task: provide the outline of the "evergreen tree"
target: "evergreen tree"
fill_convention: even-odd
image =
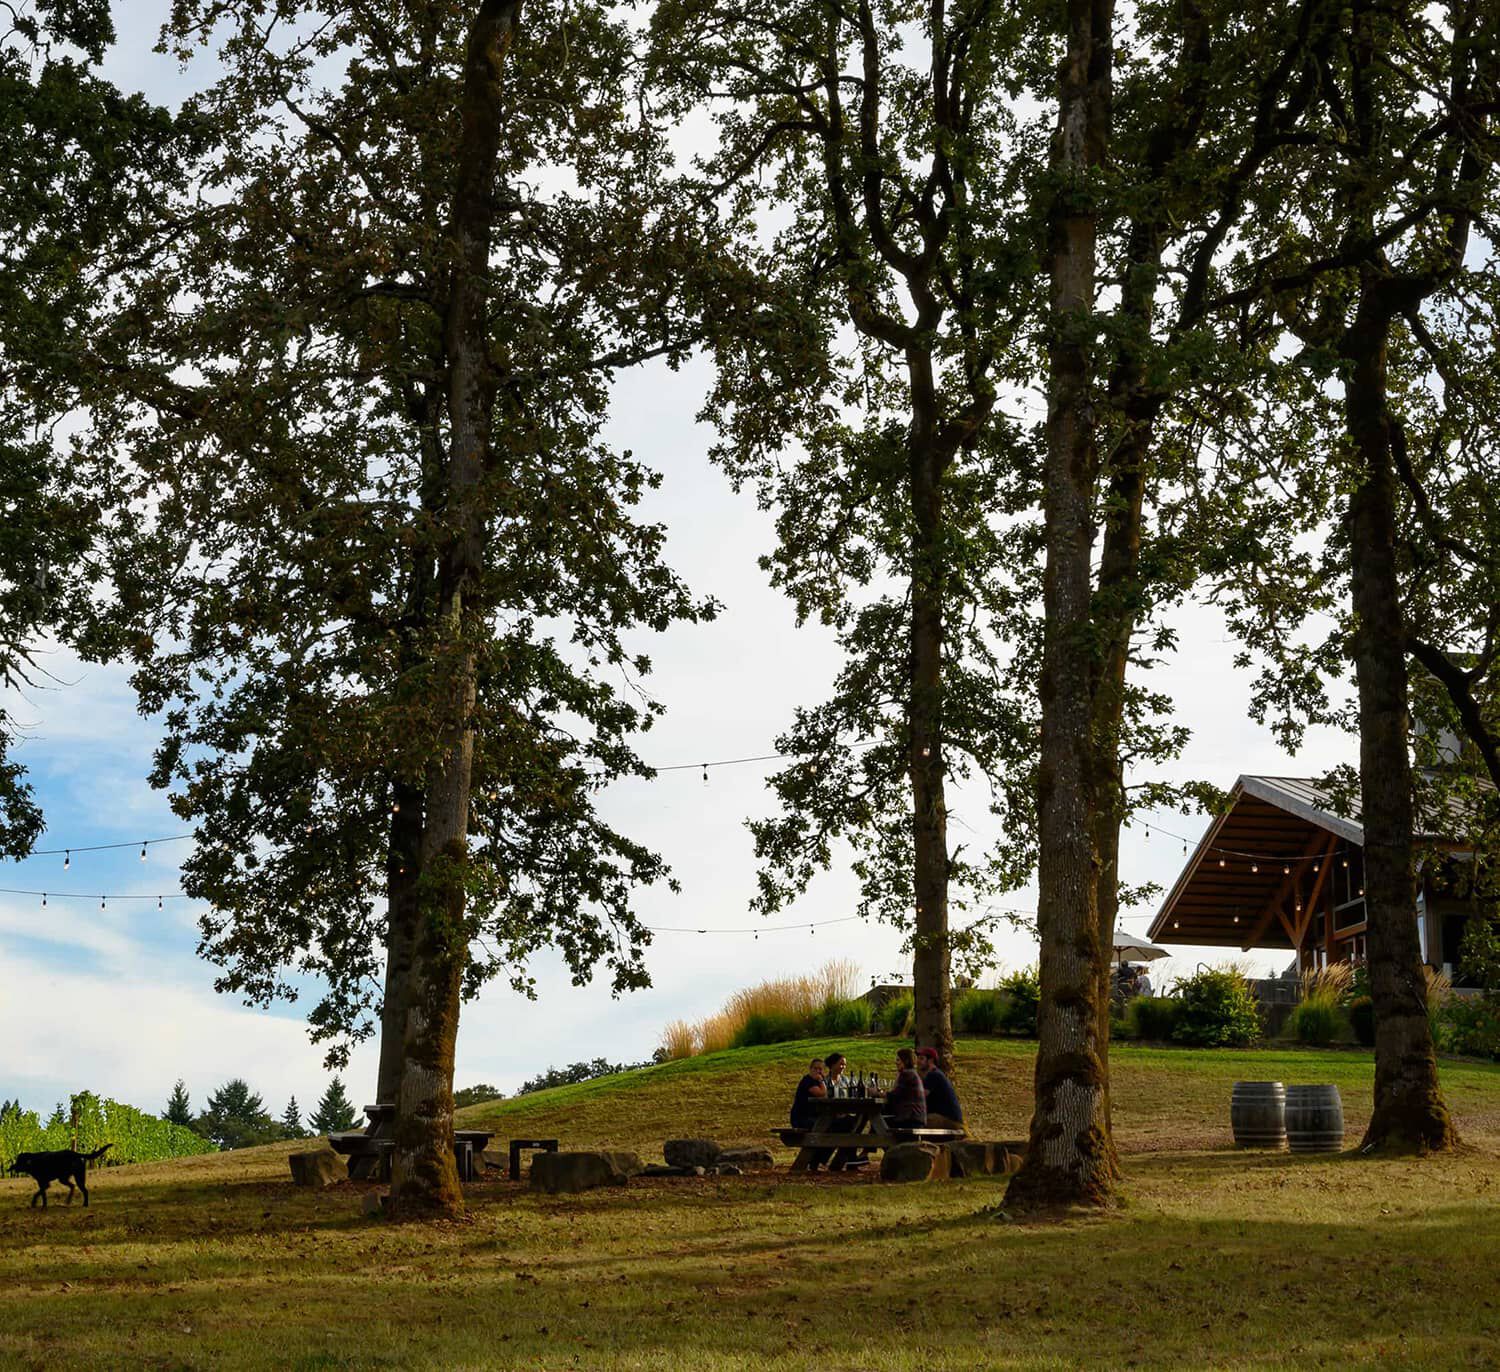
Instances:
[[[319,1133],[346,1131],[356,1127],[358,1117],[352,1104],[348,1099],[341,1079],[335,1075],[310,1120],[311,1127]]]
[[[230,1080],[209,1096],[207,1109],[197,1118],[195,1129],[224,1149],[235,1149],[273,1141],[280,1137],[279,1127],[266,1111],[261,1097],[252,1091],[244,1079]]]
[[[289,1098],[288,1104],[280,1121],[281,1126],[287,1138],[301,1138],[306,1136],[307,1132],[303,1125],[295,1095]]]
[[[193,1129],[195,1122],[190,1106],[189,1094],[182,1079],[178,1079],[173,1089],[163,1116],[168,1122]]]

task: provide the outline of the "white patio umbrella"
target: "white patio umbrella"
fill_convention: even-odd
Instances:
[[[1150,961],[1170,956],[1169,950],[1156,946],[1124,931],[1116,930],[1113,936],[1112,951],[1117,961]]]

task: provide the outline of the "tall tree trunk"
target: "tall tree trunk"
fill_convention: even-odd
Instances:
[[[1101,946],[1098,909],[1099,868],[1094,803],[1098,781],[1090,685],[1096,662],[1091,633],[1091,564],[1097,421],[1091,396],[1089,323],[1095,306],[1096,233],[1091,176],[1106,154],[1109,139],[1113,0],[1069,0],[1067,50],[1060,74],[1059,125],[1052,144],[1053,202],[1049,212],[1051,275],[1047,440],[1044,499],[1046,549],[1041,752],[1038,784],[1040,991],[1034,1113],[1026,1159],[1008,1188],[1007,1204],[1018,1210],[1107,1202],[1118,1170],[1108,1120],[1107,1065],[1102,1055],[1100,998],[1109,951]]]
[[[1351,499],[1348,520],[1355,625],[1354,654],[1359,700],[1361,789],[1369,977],[1376,1029],[1375,1107],[1361,1147],[1423,1150],[1451,1148],[1456,1136],[1441,1093],[1426,1003],[1426,988],[1416,921],[1413,786],[1409,749],[1408,677],[1396,551],[1391,419],[1386,403],[1389,312],[1371,298],[1378,290],[1367,282],[1356,317],[1344,341],[1344,354],[1353,365],[1345,385],[1346,424],[1361,464],[1360,483]]]
[[[468,951],[465,886],[477,675],[474,641],[482,620],[476,594],[484,564],[485,525],[481,487],[489,456],[493,389],[486,304],[504,60],[520,18],[521,0],[483,0],[470,31],[462,90],[462,124],[451,225],[452,270],[444,332],[450,424],[447,519],[449,534],[439,577],[438,628],[443,640],[436,675],[449,747],[429,770],[424,820],[420,914],[413,951],[403,1067],[396,1120],[392,1207],[397,1214],[454,1213],[463,1206],[453,1152],[453,1074],[463,975]]]
[[[942,755],[944,552],[941,547],[943,458],[922,432],[931,428],[930,414],[919,391],[910,456],[910,478],[914,524],[912,551],[912,604],[910,702],[910,775],[912,783],[915,911],[913,949],[914,1022],[916,1044],[936,1048],[943,1071],[953,1071],[948,899],[949,857],[947,844],[944,762]]]
[[[403,1062],[407,1001],[418,916],[418,878],[420,870],[422,833],[422,790],[399,781],[392,789],[396,811],[391,817],[389,849],[387,859],[387,889],[388,911],[386,946],[387,959],[381,1013],[380,1048],[375,1100],[382,1103],[395,1101],[399,1090]]]

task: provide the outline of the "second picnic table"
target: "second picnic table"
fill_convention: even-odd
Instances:
[[[807,1100],[818,1117],[812,1127],[806,1130],[788,1128],[777,1131],[784,1143],[801,1149],[791,1167],[792,1172],[807,1171],[819,1150],[835,1150],[829,1165],[830,1171],[842,1171],[863,1151],[878,1151],[902,1142],[946,1143],[964,1138],[963,1130],[893,1126],[885,1119],[886,1101],[877,1098],[824,1097]],[[845,1124],[843,1128],[834,1128],[835,1120]]]

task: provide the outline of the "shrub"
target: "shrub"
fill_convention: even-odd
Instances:
[[[1254,995],[1244,975],[1235,967],[1204,969],[1179,981],[1176,989],[1180,1009],[1171,1035],[1174,1041],[1194,1046],[1246,1046],[1259,1038],[1260,1026]]]
[[[1372,1047],[1375,1041],[1375,1031],[1373,1001],[1369,994],[1354,997],[1348,1008],[1349,1020],[1357,1041],[1363,1046]]]
[[[1452,996],[1441,1008],[1434,1025],[1435,1036],[1444,1051],[1500,1059],[1500,1001],[1491,996],[1479,997]]]
[[[1001,1005],[1000,1028],[1034,1038],[1037,1033],[1037,1016],[1040,997],[1039,971],[1035,966],[1016,970],[1002,977],[999,984],[999,993]]]
[[[872,1009],[870,1002],[861,998],[831,1000],[824,1004],[814,1017],[813,1029],[819,1036],[842,1036],[868,1033],[871,1027]]]
[[[999,994],[995,991],[971,989],[961,993],[954,1004],[954,1015],[955,1027],[961,1032],[969,1034],[993,1034],[1000,1028],[1002,1009]]]
[[[1306,1045],[1323,1047],[1333,1042],[1341,1033],[1346,1023],[1343,1013],[1337,1004],[1330,1003],[1325,997],[1305,1001],[1293,1009],[1284,1027],[1284,1034]]]
[[[1173,1036],[1181,1009],[1181,1003],[1178,999],[1170,997],[1138,996],[1127,1002],[1125,1009],[1125,1023],[1131,1037],[1154,1041],[1169,1041]]]
[[[909,1035],[912,1031],[912,1023],[914,1015],[914,997],[910,991],[902,991],[894,995],[884,1003],[879,1012],[879,1023],[885,1033],[900,1037]]]

